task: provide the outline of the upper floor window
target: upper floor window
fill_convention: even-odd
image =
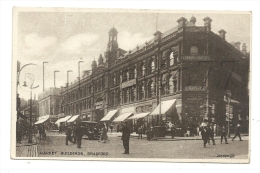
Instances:
[[[142,76],[145,76],[145,72],[146,68],[145,69],[145,64],[143,64],[142,67]]]
[[[149,66],[148,71],[149,74],[153,73],[155,70],[155,64],[153,59],[152,58],[149,62]]]

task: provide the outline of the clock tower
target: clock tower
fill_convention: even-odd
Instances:
[[[117,56],[118,45],[117,40],[117,36],[118,32],[117,31],[114,27],[110,29],[108,33],[109,34],[109,38],[107,46],[107,49],[105,53],[106,61],[108,67],[109,67],[114,64]]]

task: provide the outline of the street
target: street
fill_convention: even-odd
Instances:
[[[216,146],[212,145],[212,143],[205,148],[203,146],[203,140],[184,140],[179,138],[172,140],[157,140],[149,141],[145,139],[137,139],[135,136],[130,139],[130,155],[122,154],[124,151],[122,142],[119,134],[108,134],[109,142],[105,143],[94,140],[82,139],[82,148],[77,148],[77,144],[69,143],[69,145],[65,145],[65,135],[52,132],[47,134],[47,139],[39,141],[38,150],[38,157],[67,157],[100,158],[151,158],[194,159],[248,159],[248,136],[242,136],[243,141],[241,141],[237,138],[233,141],[231,141],[231,137],[228,141],[229,144],[220,144],[220,140],[218,137],[216,140]]]

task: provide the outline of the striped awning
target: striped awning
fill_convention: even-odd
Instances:
[[[113,122],[121,122],[128,118],[129,117],[134,113],[131,112],[129,113],[124,113],[120,115],[116,118],[115,119]]]
[[[80,115],[75,115],[71,117],[67,122],[69,123],[70,122],[74,122],[79,116]]]
[[[150,112],[146,112],[148,113],[140,113],[133,116],[127,119],[137,119],[146,117],[149,113],[150,115]]]
[[[118,110],[112,110],[108,112],[100,121],[110,121],[112,117],[116,114]]]
[[[65,122],[71,118],[73,116],[67,116],[62,118],[61,118],[56,121],[55,124],[58,124],[62,122]]]
[[[172,109],[172,107],[176,101],[176,99],[174,99],[172,100],[162,101],[155,109],[150,115],[154,115],[165,114],[171,107]]]

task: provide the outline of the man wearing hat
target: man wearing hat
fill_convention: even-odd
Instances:
[[[129,154],[129,145],[130,133],[130,129],[128,125],[127,121],[125,121],[122,129],[122,136],[121,140],[123,140],[123,144],[125,151],[123,154]]]
[[[241,127],[240,124],[236,124],[238,125],[235,127],[235,135],[232,139],[233,142],[234,140],[237,136],[238,136],[241,142],[242,140],[240,135],[240,131]]]

